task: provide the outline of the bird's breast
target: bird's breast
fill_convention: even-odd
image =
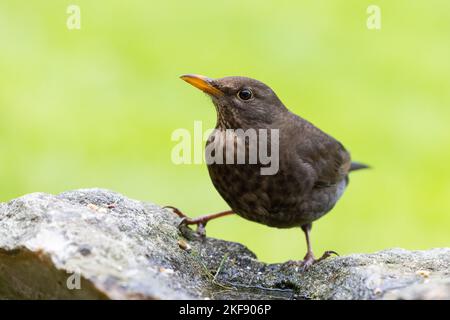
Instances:
[[[209,174],[215,188],[235,213],[249,220],[254,221],[270,226],[285,228],[297,226],[317,219],[331,209],[342,194],[345,188],[345,182],[330,187],[319,189],[311,188],[310,176],[307,172],[309,168],[304,167],[287,154],[280,153],[279,162],[279,171],[273,175],[261,175],[261,169],[262,165],[259,160],[255,163],[249,163],[249,152],[253,149],[249,145],[251,140],[236,134],[231,131],[217,131],[208,139],[205,150]],[[246,154],[244,163],[237,163],[239,151]]]

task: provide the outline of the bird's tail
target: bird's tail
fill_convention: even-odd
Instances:
[[[362,163],[356,162],[352,162],[350,168],[350,172],[362,169],[366,169],[371,167],[367,165]]]

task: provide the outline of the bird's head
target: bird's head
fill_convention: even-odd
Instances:
[[[218,119],[217,123],[219,127],[232,129],[241,128],[259,128],[269,126],[275,122],[287,109],[279,99],[270,87],[259,81],[251,78],[234,76],[214,79],[199,75],[188,74],[180,77],[187,82],[208,94],[212,99],[217,111]]]

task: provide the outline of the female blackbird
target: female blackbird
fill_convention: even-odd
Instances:
[[[269,131],[269,137],[277,130],[278,140],[269,139],[268,144],[272,147],[276,144],[275,152],[278,159],[278,170],[269,174],[262,174],[261,168],[267,167],[267,163],[262,163],[261,159],[257,159],[256,163],[249,161],[250,155],[246,154],[245,163],[238,163],[225,161],[208,162],[208,169],[212,182],[219,193],[230,206],[232,210],[191,219],[174,207],[170,207],[183,219],[181,224],[197,224],[199,233],[204,234],[204,228],[207,222],[215,218],[235,213],[244,218],[274,227],[282,228],[301,227],[306,236],[307,252],[300,266],[304,269],[336,252],[326,251],[321,258],[316,260],[312,251],[309,234],[313,222],[331,210],[343,193],[348,183],[348,172],[368,167],[362,164],[351,162],[350,155],[342,144],[307,121],[289,111],[278,98],[271,88],[257,80],[245,77],[228,77],[213,79],[198,75],[184,75],[180,78],[210,95],[217,112],[217,131],[208,139],[207,150],[217,150],[221,148],[234,147],[234,158],[239,147],[243,147],[247,151],[252,151],[249,146],[251,142],[250,135],[243,139],[236,135],[229,136],[224,133],[230,129],[255,130],[260,140],[262,130]]]

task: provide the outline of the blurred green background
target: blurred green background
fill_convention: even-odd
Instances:
[[[342,254],[379,250],[389,247],[420,249],[450,246],[450,1],[375,1],[382,11],[382,30],[368,30],[366,26],[368,1],[191,1],[43,1],[1,0],[0,6],[0,202],[37,191],[56,193],[71,189],[91,187],[109,188],[133,198],[176,206],[193,216],[228,209],[212,185],[205,165],[174,165],[171,161],[171,132],[178,128],[192,129],[194,120],[204,120],[204,129],[213,127],[216,119],[215,110],[207,97],[177,78],[182,73],[197,73],[215,77],[230,75],[247,75],[269,84],[290,108],[340,140],[352,153],[354,159],[371,164],[375,169],[353,174],[347,192],[332,212],[314,224],[312,238],[316,255],[331,248]],[[301,229],[282,230],[269,228],[234,216],[208,224],[208,235],[244,243],[263,260],[273,262],[302,258],[306,250]],[[81,30],[67,30],[67,6],[73,3],[81,7]]]

